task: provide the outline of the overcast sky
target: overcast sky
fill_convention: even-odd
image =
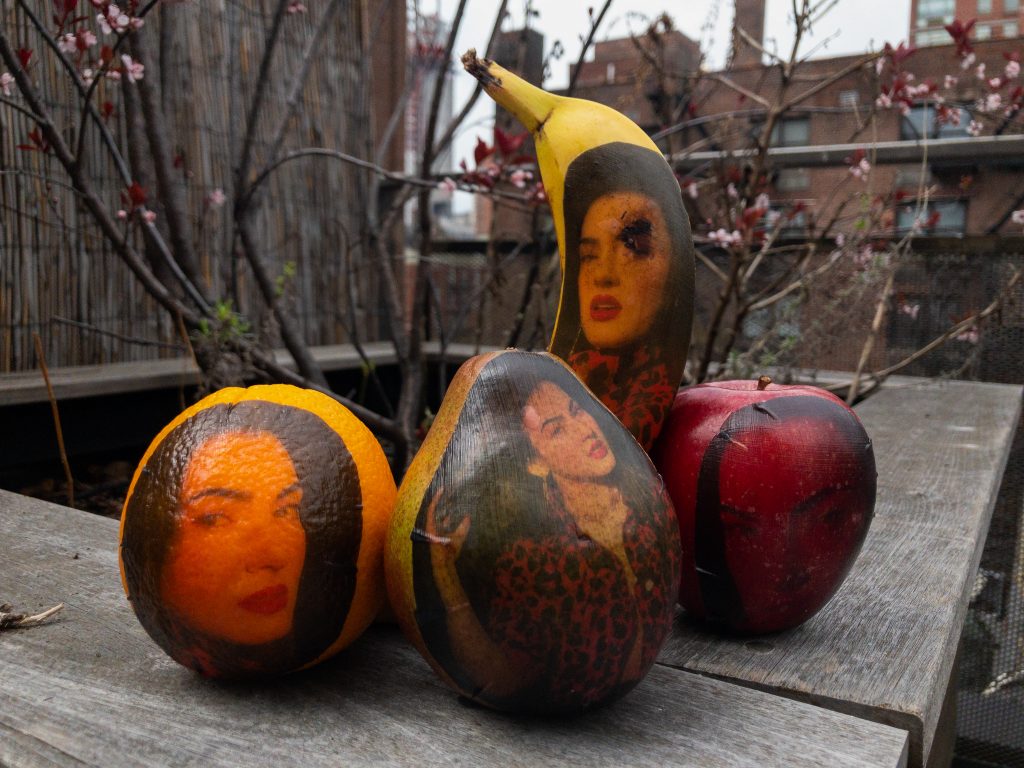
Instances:
[[[910,0],[838,0],[837,4],[817,25],[801,49],[802,56],[811,53],[816,57],[863,52],[908,38]],[[678,30],[700,42],[711,67],[722,66],[727,55],[734,5],[727,0],[613,0],[597,36],[597,40],[623,37],[643,29],[644,21],[631,15],[638,13],[651,19],[664,11],[672,17]],[[545,35],[545,52],[550,49],[556,39],[564,46],[565,54],[554,64],[546,88],[558,88],[567,86],[569,64],[576,61],[589,26],[587,11],[589,5],[600,7],[600,0],[533,0],[533,7],[539,14],[530,24]],[[470,47],[485,48],[497,6],[496,0],[468,0],[463,23],[455,49],[456,57]],[[765,39],[768,47],[787,53],[793,37],[790,0],[767,0]],[[483,97],[455,146],[455,161],[470,156],[477,135],[488,137],[493,115],[493,104]],[[439,12],[445,19],[452,19],[459,0],[420,0],[420,10],[425,13]],[[459,69],[455,89],[455,110],[459,109],[473,89],[473,81]],[[509,7],[513,17],[505,23],[505,29],[519,28],[523,22],[525,0],[511,0]]]

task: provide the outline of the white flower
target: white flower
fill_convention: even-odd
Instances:
[[[768,210],[770,207],[770,198],[766,193],[762,193],[758,195],[755,201],[754,208],[762,210]]]
[[[954,76],[947,74],[944,80],[944,88],[948,90],[954,88],[958,83],[958,78]]]
[[[836,246],[840,248],[844,247],[845,241],[845,234],[840,232],[836,235],[835,240]]]
[[[999,93],[992,93],[987,96],[985,102],[986,111],[993,111],[999,109],[1003,100]]]
[[[876,74],[881,75],[886,63],[886,56],[880,56],[875,63]]]
[[[918,316],[920,308],[920,304],[911,304],[904,302],[899,305],[899,312],[908,316],[915,321]]]
[[[958,334],[954,337],[956,340],[963,341],[973,344],[977,344],[980,339],[980,334],[977,328],[973,326],[971,326]]]
[[[967,129],[967,133],[972,136],[976,137],[980,135],[983,127],[981,123],[972,119]]]
[[[144,78],[144,65],[134,60],[128,54],[122,54],[121,57],[124,69],[124,73],[128,80],[133,83]]]
[[[156,212],[150,210],[146,210],[143,214],[143,218],[146,222],[151,224],[156,220],[157,216]]]
[[[88,86],[92,84],[95,74],[91,68],[87,68],[81,71],[81,76],[83,81],[86,86]]]
[[[977,79],[982,80],[986,79],[986,67],[985,63],[980,63],[977,67],[975,72]]]
[[[687,185],[687,191],[691,199],[697,200],[699,196],[699,190],[698,186],[696,182],[692,182]]]
[[[1021,66],[1019,62],[1011,60],[1006,64],[1005,71],[1005,75],[1007,79],[1014,79],[1018,77],[1021,71]]]
[[[974,63],[976,59],[976,55],[972,52],[965,56],[961,62],[961,66],[962,70],[968,70]]]
[[[1001,88],[1002,84],[1001,78],[997,77],[989,79],[988,84],[991,88],[996,89]]]
[[[116,214],[117,218],[121,220],[127,219],[128,215],[127,211],[123,209],[119,209]]]
[[[738,191],[734,183],[730,182],[727,187],[727,194],[730,199],[738,199],[739,195]]]
[[[11,87],[15,81],[15,78],[8,72],[3,72],[0,76],[0,92],[2,92],[4,96],[11,96]]]
[[[850,167],[850,173],[856,178],[866,181],[871,169],[871,163],[865,158],[861,158],[858,163]]]
[[[890,96],[886,93],[882,93],[877,97],[876,101],[876,105],[881,108],[888,108],[892,106],[892,100]]]
[[[1024,225],[1024,209],[1020,209],[1022,210],[1017,210],[1012,213],[1011,218],[1012,222],[1019,225]]]

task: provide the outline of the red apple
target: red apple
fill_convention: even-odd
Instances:
[[[758,381],[727,381],[702,384],[679,391],[652,455],[677,510],[684,553],[679,601],[690,614],[742,633],[768,633],[796,626],[815,614],[836,592],[856,558],[868,530],[875,502],[876,474],[872,444],[855,413],[837,397],[815,386],[777,386],[764,376]]]

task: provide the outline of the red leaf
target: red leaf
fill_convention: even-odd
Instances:
[[[478,137],[477,144],[474,150],[474,157],[476,165],[478,165],[486,158],[493,154],[494,148],[487,145],[482,139]]]
[[[508,157],[520,150],[529,134],[525,131],[513,136],[508,134],[500,128],[496,126],[494,131],[496,144],[503,156]]]
[[[32,49],[20,48],[16,52],[22,68],[27,70],[33,53]]]
[[[115,114],[115,107],[113,103],[109,101],[104,101],[101,106],[101,114],[106,120]]]
[[[147,193],[145,189],[136,182],[133,182],[127,189],[128,198],[132,205],[137,207],[145,204],[147,199]]]
[[[112,47],[108,45],[102,45],[100,52],[100,61],[104,64],[112,60],[114,56],[114,52]]]

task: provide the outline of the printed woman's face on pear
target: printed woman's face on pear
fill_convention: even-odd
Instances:
[[[643,194],[632,192],[617,192],[599,197],[589,208],[582,223],[579,251],[580,261],[578,283],[581,327],[588,342],[598,349],[613,349],[636,343],[649,333],[662,306],[670,269],[671,244],[663,214],[655,201]]]
[[[291,632],[298,588],[306,551],[306,537],[298,516],[302,493],[290,456],[277,438],[268,433],[231,432],[209,438],[191,455],[181,489],[176,529],[162,577],[162,591],[165,601],[196,630],[228,641],[243,644],[261,644],[279,639]]]
[[[616,460],[606,439],[593,416],[556,384],[544,381],[535,388],[523,410],[523,423],[537,462],[556,476],[580,480],[599,479],[614,470]]]

